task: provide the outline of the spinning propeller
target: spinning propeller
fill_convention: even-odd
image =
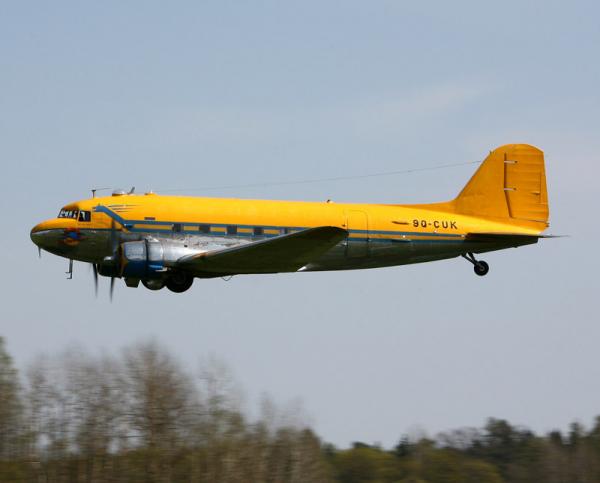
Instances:
[[[95,295],[97,298],[98,294],[98,270],[97,265],[96,263],[92,263],[94,283]]]
[[[117,265],[118,261],[119,243],[119,237],[114,219],[111,218],[110,242],[111,250],[111,258],[113,265]],[[111,273],[110,290],[109,292],[111,301],[112,303],[115,281],[114,270],[112,274]]]
[[[115,276],[119,263],[119,245],[120,241],[118,232],[115,221],[111,219],[111,224],[109,241],[110,245],[110,256],[105,258],[102,264],[105,268],[105,264],[111,266],[110,271],[111,277],[109,295],[112,303],[115,283]],[[98,296],[98,281],[101,264],[95,263],[91,263],[93,274],[95,295]]]

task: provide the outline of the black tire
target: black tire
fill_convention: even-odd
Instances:
[[[478,261],[474,266],[474,272],[479,276],[485,276],[489,271],[489,266],[487,262],[483,261]]]
[[[187,291],[192,285],[194,280],[192,276],[183,272],[179,272],[174,274],[166,280],[166,285],[169,290],[175,293],[181,293]]]
[[[142,284],[148,289],[154,291],[161,290],[165,285],[164,281],[151,279],[152,280],[142,280]]]

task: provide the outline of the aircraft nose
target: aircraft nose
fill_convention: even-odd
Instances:
[[[48,231],[44,228],[43,223],[39,223],[32,228],[30,233],[30,237],[33,243],[38,246],[42,248],[45,244],[44,242]]]
[[[57,218],[47,220],[37,224],[30,230],[30,237],[33,243],[37,246],[53,253],[63,252],[66,250],[71,250],[77,244],[78,240],[76,237],[73,243],[70,237],[66,237],[66,234],[71,231],[76,232],[76,220],[70,219],[61,219]]]
[[[58,238],[65,228],[69,228],[69,226],[65,223],[71,220],[51,219],[37,224],[31,230],[30,237],[34,244],[41,248],[45,248],[47,249],[56,246]]]

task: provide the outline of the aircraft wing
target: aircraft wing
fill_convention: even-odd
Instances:
[[[256,242],[229,248],[185,256],[178,260],[177,266],[195,274],[210,274],[223,275],[253,273],[272,273],[296,271],[311,262],[346,238],[348,234],[347,230],[331,226],[324,226],[304,230],[294,233]]]

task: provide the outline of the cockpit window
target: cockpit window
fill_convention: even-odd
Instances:
[[[77,219],[78,217],[78,210],[73,210],[61,209],[58,218],[68,218]]]
[[[87,222],[91,221],[91,211],[77,210],[61,209],[58,218],[69,218],[77,220],[81,222]]]

